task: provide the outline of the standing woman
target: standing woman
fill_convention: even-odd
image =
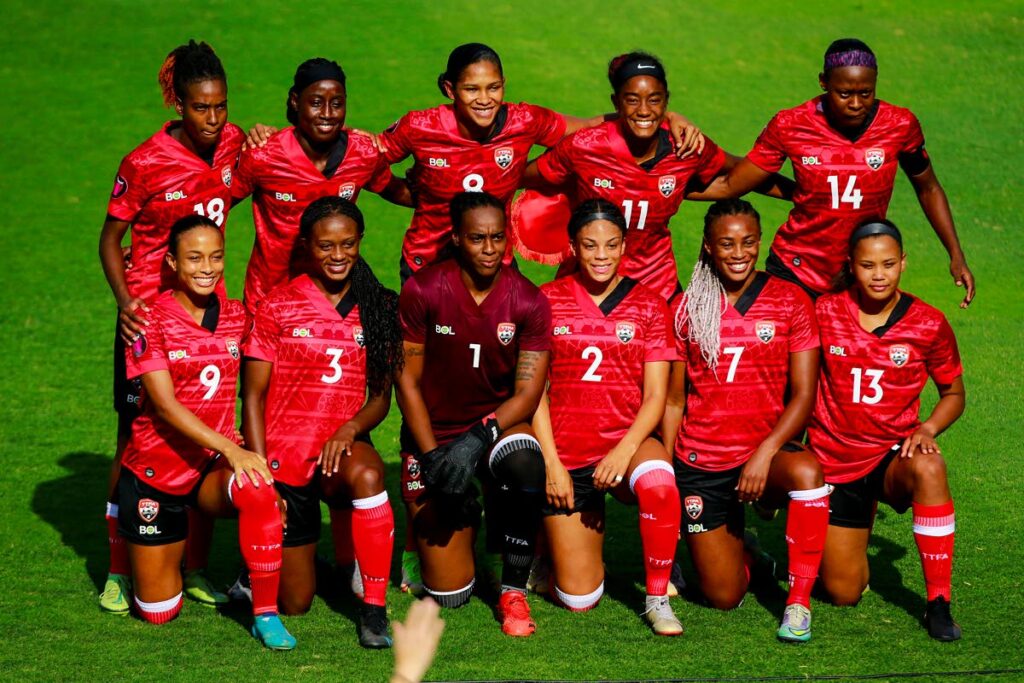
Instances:
[[[350,200],[324,196],[308,206],[300,219],[298,257],[302,274],[272,292],[258,308],[254,331],[245,347],[244,416],[246,444],[268,460],[278,492],[287,505],[288,525],[285,531],[280,602],[284,614],[302,614],[309,609],[316,587],[315,554],[320,528],[320,500],[331,508],[351,511],[350,528],[364,592],[359,621],[359,644],[372,648],[391,647],[385,603],[394,529],[393,514],[384,485],[384,463],[369,441],[370,433],[389,413],[392,376],[402,363],[402,343],[397,314],[397,294],[384,288],[358,253],[365,226],[362,213]]]
[[[824,587],[837,605],[857,604],[869,580],[867,547],[879,500],[901,513],[912,507],[914,536],[919,550],[927,592],[925,624],[930,636],[941,641],[958,640],[962,635],[950,612],[952,562],[955,524],[954,509],[943,456],[935,438],[953,424],[964,411],[965,399],[962,365],[953,331],[941,312],[898,288],[907,261],[900,232],[890,221],[867,222],[854,229],[849,241],[849,260],[840,291],[817,300],[816,311],[824,354],[817,400],[808,433],[810,447],[820,459],[827,482],[834,485],[826,544],[821,568]],[[920,395],[930,376],[938,388],[939,400],[924,423],[920,419]]]
[[[541,400],[533,424],[543,451],[547,473],[547,502],[544,521],[554,572],[554,595],[569,609],[580,612],[595,607],[604,590],[603,544],[605,496],[608,492],[623,502],[639,504],[639,525],[645,561],[647,594],[645,616],[658,635],[680,636],[684,629],[670,607],[667,591],[679,531],[680,505],[670,458],[663,445],[651,436],[664,414],[670,364],[676,357],[666,301],[634,280],[616,273],[624,248],[626,222],[617,206],[601,198],[583,202],[573,213],[568,229],[571,248],[577,262],[576,274],[561,278],[541,287],[552,308],[551,359],[547,400]]]
[[[795,179],[794,207],[775,237],[765,266],[770,273],[799,284],[813,297],[828,291],[844,264],[848,239],[854,227],[868,219],[886,216],[898,167],[904,171],[913,186],[922,210],[950,257],[950,272],[956,285],[967,289],[960,307],[967,308],[975,295],[975,284],[955,228],[947,198],[932,166],[918,119],[910,110],[876,99],[877,61],[873,51],[859,39],[843,39],[833,42],[826,51],[819,84],[824,94],[796,107],[778,112],[763,130],[750,153],[711,191],[713,197],[740,196],[762,183],[790,159]]]
[[[395,178],[369,136],[345,129],[347,102],[345,73],[337,63],[320,57],[303,62],[297,69],[287,98],[286,117],[292,125],[273,134],[264,146],[250,148],[241,156],[233,195],[236,202],[253,193],[253,212],[256,236],[246,275],[245,304],[252,312],[272,289],[287,282],[296,273],[290,270],[301,214],[313,200],[325,196],[336,196],[355,202],[364,187],[395,203],[410,207],[411,201],[404,180]]]
[[[400,267],[403,281],[425,266],[438,261],[450,240],[449,203],[460,192],[489,192],[506,206],[521,185],[531,146],[551,147],[565,136],[586,127],[599,125],[606,116],[583,119],[560,114],[529,103],[505,103],[505,79],[500,58],[494,50],[480,43],[467,43],[456,48],[449,54],[446,69],[438,78],[438,89],[453,103],[407,114],[380,136],[389,163],[396,163],[412,155],[415,161],[407,176],[415,196],[415,212],[404,239]],[[682,155],[696,142],[700,132],[681,117],[673,114],[674,134]],[[510,250],[505,256],[506,266],[512,259]]]
[[[621,273],[641,283],[667,300],[680,290],[668,223],[685,198],[701,199],[700,191],[716,177],[728,171],[736,159],[708,139],[701,154],[681,159],[675,155],[668,131],[663,126],[668,112],[669,92],[664,67],[658,59],[644,52],[633,52],[615,57],[608,66],[608,77],[613,89],[611,100],[619,117],[598,126],[578,131],[532,162],[525,171],[525,186],[537,188],[568,185],[572,204],[599,197],[621,207],[628,227],[628,245],[621,262]],[[567,259],[559,274],[563,274],[575,265],[575,259]]]
[[[131,601],[127,550],[117,534],[118,509],[115,492],[123,450],[131,433],[131,423],[138,416],[140,383],[125,379],[124,346],[147,332],[146,302],[174,285],[176,278],[165,259],[169,230],[178,219],[195,214],[210,218],[222,231],[231,205],[231,184],[244,136],[239,128],[227,122],[227,81],[222,63],[208,44],[192,40],[169,53],[158,75],[165,105],[174,108],[180,118],[165,123],[161,129],[126,156],[118,169],[99,242],[99,256],[119,311],[118,328],[114,343],[114,405],[118,415],[118,440],[110,478],[110,495],[106,515],[110,548],[110,571],[99,603],[102,610],[127,615]],[[194,519],[193,534],[186,560],[186,589],[189,596],[211,605],[227,599],[215,591],[201,570],[205,567],[209,544],[209,525]],[[128,269],[121,243],[129,229],[131,233],[130,265]],[[219,294],[226,292],[221,280]]]
[[[452,242],[456,256],[424,269],[405,282],[400,298],[400,317],[404,338],[405,364],[398,380],[398,401],[404,417],[401,441],[403,464],[402,489],[416,538],[426,592],[442,606],[459,607],[469,601],[474,585],[474,539],[480,511],[472,481],[477,475],[493,503],[488,506],[489,523],[502,530],[503,561],[499,610],[503,631],[510,636],[529,636],[535,629],[526,600],[526,586],[540,524],[544,490],[544,464],[540,447],[529,425],[544,389],[548,363],[550,308],[540,291],[515,269],[502,266],[506,243],[504,203],[486,192],[467,192],[456,195],[451,204]]]
[[[810,300],[797,286],[756,269],[761,235],[758,212],[744,200],[729,200],[714,203],[707,212],[700,255],[688,287],[679,304],[676,315],[680,361],[673,371],[662,433],[674,436],[676,476],[686,515],[682,526],[702,591],[712,607],[730,610],[740,604],[749,584],[751,559],[744,551],[744,503],[758,502],[768,508],[787,508],[789,595],[777,638],[790,642],[804,642],[811,638],[810,593],[818,573],[827,524],[829,494],[817,459],[795,440],[801,436],[814,402],[819,362],[819,341]]]
[[[224,240],[220,227],[207,217],[189,216],[173,224],[165,260],[176,278],[174,288],[149,301],[147,334],[138,337],[126,354],[128,378],[141,378],[143,388],[141,413],[134,423],[118,481],[120,534],[126,539],[134,586],[134,604],[139,617],[157,625],[173,619],[181,609],[182,585],[180,567],[188,534],[187,507],[193,507],[214,518],[238,515],[240,548],[251,577],[254,621],[251,633],[270,649],[291,650],[296,640],[286,631],[276,612],[281,555],[282,521],[270,471],[264,458],[236,443],[235,400],[241,346],[251,324],[240,301],[223,299],[216,293],[224,271]]]

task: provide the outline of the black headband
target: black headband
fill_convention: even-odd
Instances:
[[[298,94],[311,85],[322,80],[329,80],[336,81],[345,86],[345,75],[341,67],[333,61],[319,61],[302,67],[296,71],[293,85],[289,91]]]
[[[667,78],[663,67],[655,60],[648,57],[629,59],[617,68],[612,76],[612,87],[617,92],[630,79],[637,76],[649,76],[657,79],[668,89]]]
[[[868,237],[879,236],[890,236],[897,242],[902,249],[903,244],[901,232],[893,224],[882,222],[870,222],[861,225],[855,229],[851,235],[849,242],[850,252],[859,241]]]

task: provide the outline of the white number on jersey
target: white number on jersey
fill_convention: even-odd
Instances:
[[[846,203],[851,204],[853,209],[857,210],[860,208],[862,200],[862,193],[856,187],[856,175],[849,176],[846,186],[841,197],[839,194],[839,177],[834,175],[829,175],[827,180],[831,189],[832,209],[840,209],[840,203]]]
[[[200,203],[196,203],[193,208],[197,215],[206,217],[213,221],[217,226],[222,227],[224,220],[224,200],[216,196],[208,202],[205,207]]]
[[[591,357],[595,358],[592,363],[582,377],[582,381],[595,382],[601,382],[602,376],[595,373],[603,359],[603,354],[600,348],[593,346],[587,346],[582,353],[582,358],[586,360]]]
[[[645,200],[639,200],[637,203],[639,211],[639,217],[635,226],[632,225],[633,200],[623,200],[623,209],[625,221],[628,229],[644,230],[648,211],[649,202]]]
[[[325,383],[331,384],[336,383],[342,378],[342,369],[340,365],[340,359],[345,349],[331,348],[324,349],[330,358],[329,366],[332,370],[331,375],[323,374],[320,379]]]
[[[215,393],[220,384],[221,376],[219,368],[215,364],[211,364],[204,367],[201,372],[199,378],[200,383],[207,388],[202,400],[209,400]]]
[[[484,179],[482,175],[473,173],[466,176],[463,181],[463,189],[467,192],[484,192]]]
[[[470,343],[469,346],[473,353],[472,367],[476,369],[480,367],[481,345],[476,343]]]
[[[863,403],[872,405],[880,402],[883,396],[883,390],[879,383],[885,371],[877,369],[870,369],[852,368],[851,373],[853,376],[853,403]],[[862,394],[862,375],[867,377],[869,381],[868,386],[872,393],[866,396]]]
[[[730,383],[734,381],[735,376],[739,361],[743,353],[745,347],[723,347],[723,353],[733,356],[732,357],[727,375],[726,382]]]

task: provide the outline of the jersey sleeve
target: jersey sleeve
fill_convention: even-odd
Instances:
[[[697,176],[704,185],[708,184],[721,173],[722,169],[726,162],[726,156],[724,151],[714,142],[709,138],[706,137],[705,147],[700,156],[697,171]]]
[[[928,169],[930,165],[930,160],[925,149],[925,142],[920,123],[916,116],[910,111],[906,112],[908,121],[906,135],[898,155],[899,164],[906,174],[911,177],[918,175]]]
[[[537,168],[542,177],[549,183],[553,185],[562,185],[573,173],[572,149],[575,137],[566,138],[540,156],[537,160]]]
[[[169,369],[163,336],[160,321],[156,319],[151,322],[145,334],[138,337],[135,342],[125,349],[126,359],[126,379],[134,379],[150,372]]]
[[[809,298],[802,291],[794,294],[794,305],[791,311],[789,341],[789,353],[795,353],[820,347],[820,337],[813,305]]]
[[[749,161],[759,168],[770,173],[778,172],[785,163],[786,157],[782,142],[781,127],[778,113],[768,123],[755,142],[753,147],[746,157]]]
[[[280,327],[274,314],[275,305],[271,302],[267,302],[259,307],[256,313],[252,330],[244,344],[243,352],[246,357],[273,363],[276,359],[277,352],[280,341]]]
[[[254,158],[253,150],[250,149],[241,153],[231,185],[232,199],[237,202],[252,194],[255,189],[256,183],[256,162]]]
[[[541,352],[550,350],[551,346],[550,334],[551,322],[551,314],[550,305],[547,299],[539,290],[535,290],[534,296],[529,304],[527,314],[524,318],[522,331],[519,340],[519,351]]]
[[[646,338],[644,362],[673,361],[678,359],[675,336],[669,321],[670,317],[668,306],[665,302],[659,302],[651,308],[648,323],[648,331]]]
[[[412,153],[412,145],[410,136],[411,128],[408,115],[405,115],[381,134],[386,150],[384,156],[388,165],[400,162]]]
[[[119,167],[108,204],[107,214],[116,219],[128,222],[133,221],[141,212],[151,193],[145,185],[143,173],[138,169],[131,156],[123,158]]]
[[[404,284],[399,297],[399,319],[403,340],[414,344],[424,344],[426,340],[428,305],[421,287],[415,278],[411,278]]]
[[[942,385],[948,385],[963,374],[961,361],[955,336],[952,329],[947,320],[943,317],[933,341],[928,347],[928,352],[924,362],[929,374],[936,383]]]
[[[533,105],[527,105],[531,115],[536,143],[549,148],[554,146],[564,137],[567,126],[566,119],[560,114],[544,107]]]

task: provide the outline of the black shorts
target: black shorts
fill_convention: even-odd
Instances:
[[[130,425],[140,413],[140,406],[142,386],[141,379],[137,378],[131,380],[127,379],[125,348],[124,342],[119,333],[115,331],[113,366],[113,398],[114,408],[119,416],[119,431],[130,435]]]
[[[824,293],[822,293],[810,288],[801,281],[796,274],[775,252],[770,250],[765,263],[765,270],[770,274],[799,286],[806,292],[813,302]]]
[[[886,472],[893,459],[898,456],[902,446],[897,445],[892,447],[873,470],[863,477],[849,482],[832,484],[833,488],[829,500],[830,508],[829,525],[839,527],[859,529],[868,529],[872,527],[878,501],[882,498]],[[907,510],[907,505],[901,507],[893,506],[896,511],[901,514]]]
[[[546,500],[542,507],[543,516],[568,515],[576,513],[598,511],[603,513],[605,509],[605,502],[607,491],[595,489],[593,477],[597,465],[593,465],[569,471],[573,487],[574,504],[572,509],[554,508]]]
[[[322,475],[319,467],[310,482],[300,486],[293,486],[280,481],[275,481],[276,490],[286,504],[287,525],[284,530],[283,547],[295,547],[318,542],[320,537],[320,529],[322,519],[320,501],[324,502],[332,509],[351,509],[351,500],[345,496],[339,495],[328,497],[323,494],[320,478]],[[355,440],[373,445],[368,436],[360,436]]]
[[[727,524],[732,529],[742,530],[744,525],[744,510],[736,490],[742,470],[742,466],[723,471],[708,471],[696,468],[674,457],[673,461],[681,502],[681,532],[685,534],[706,533]]]
[[[118,484],[118,533],[130,543],[146,546],[162,546],[182,541],[187,538],[189,529],[187,507],[196,507],[196,500],[199,489],[216,460],[214,460],[190,492],[183,495],[169,494],[149,485],[125,467],[121,468]]]

